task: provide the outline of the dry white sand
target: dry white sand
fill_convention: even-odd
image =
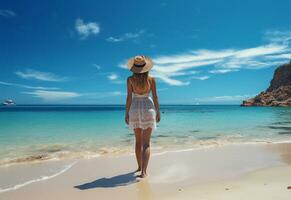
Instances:
[[[202,184],[198,184],[188,187],[179,190],[179,192],[172,192],[165,195],[161,199],[173,200],[174,199],[193,200],[191,199],[208,200],[274,200],[291,200],[291,190],[287,188],[291,185],[291,166],[281,166],[279,167],[274,167],[260,170],[252,172],[240,177],[233,180],[212,182]]]

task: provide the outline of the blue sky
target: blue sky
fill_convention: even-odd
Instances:
[[[158,92],[161,104],[239,104],[241,100],[252,96],[266,89],[276,67],[282,63],[288,62],[291,57],[291,20],[290,13],[291,1],[252,0],[179,0],[160,1],[156,0],[140,1],[135,0],[119,1],[108,0],[104,1],[75,1],[53,0],[48,1],[1,0],[0,7],[0,99],[12,98],[19,104],[125,104],[126,78],[131,74],[125,67],[126,60],[134,55],[143,54],[152,57],[155,64],[151,74],[157,78]]]

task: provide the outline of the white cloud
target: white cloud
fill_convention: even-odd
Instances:
[[[68,79],[64,77],[61,77],[52,73],[48,72],[43,72],[31,69],[27,69],[24,71],[19,71],[15,72],[18,76],[24,79],[34,79],[36,80],[47,81],[55,82],[64,81]]]
[[[291,53],[287,54],[282,54],[274,55],[266,56],[267,59],[290,59],[291,61]]]
[[[283,62],[281,61],[264,62],[262,62],[264,61],[249,61],[245,63],[245,67],[243,68],[248,69],[256,69],[254,70],[259,69],[268,68],[272,66],[277,66],[281,64],[283,64]]]
[[[215,64],[220,62],[223,60],[219,60],[215,59],[217,60],[198,61],[187,62],[171,64],[163,65],[154,65],[156,66],[152,69],[158,72],[164,73],[169,75],[172,73],[190,69],[205,66]],[[155,63],[155,60],[154,61]]]
[[[261,69],[266,68],[284,63],[284,60],[272,61],[266,60],[268,59],[264,57],[264,59],[260,58],[261,59],[232,59],[229,61],[224,63],[220,63],[217,65],[216,66],[220,69],[228,69],[234,71],[238,71],[241,69]]]
[[[170,77],[161,73],[158,73],[154,71],[152,71],[151,74],[158,79],[159,79],[168,84],[174,86],[180,86],[189,85],[190,83],[190,81],[182,81],[170,78]]]
[[[44,90],[59,90],[59,88],[53,87],[48,87],[36,86],[32,86],[20,84],[7,82],[0,81],[0,84],[3,85],[8,86],[12,86],[24,88],[29,89]]]
[[[154,66],[151,73],[166,84],[180,86],[189,85],[191,79],[205,80],[209,78],[211,74],[222,74],[240,71],[241,70],[253,70],[266,68],[279,65],[287,61],[290,59],[291,49],[288,41],[291,40],[291,31],[289,32],[276,32],[269,35],[269,43],[253,47],[243,49],[235,48],[230,48],[214,50],[206,49],[199,49],[171,55],[161,55],[153,57]],[[207,73],[203,76],[196,76],[192,77],[190,71],[203,72]],[[119,65],[122,68],[127,69],[125,62]],[[199,68],[199,71],[195,70]]]
[[[285,31],[273,30],[271,31],[266,31],[265,34],[265,38],[266,40],[271,42],[274,43],[288,43],[291,39],[291,31]]]
[[[166,64],[170,64],[183,63],[199,61],[204,61],[216,59],[220,59],[228,57],[234,54],[234,50],[230,49],[220,50],[215,51],[202,49],[203,50],[195,50],[185,53],[173,55],[163,56],[159,56],[155,58],[154,59],[155,64],[165,65]]]
[[[113,43],[123,41],[123,39],[121,38],[109,37],[106,39],[108,42],[112,42]]]
[[[198,74],[200,72],[198,71],[190,70],[192,71],[188,71],[176,72],[172,72],[171,71],[170,76],[174,77],[179,76],[187,76],[195,74]]]
[[[38,89],[40,90],[35,90],[31,92],[23,92],[21,93],[31,95],[34,97],[42,99],[45,102],[59,102],[66,101],[70,99],[79,98],[77,97],[82,97],[82,100],[91,100],[104,98],[109,97],[123,96],[127,94],[119,91],[96,92],[82,93],[63,91],[53,91]]]
[[[110,74],[108,75],[107,75],[107,79],[111,81],[111,82],[117,84],[121,84],[125,82],[119,79],[120,78],[119,75],[113,72],[108,72],[110,73],[102,73],[105,74]]]
[[[214,70],[210,70],[209,73],[216,74],[223,74],[231,72],[240,71],[237,69],[212,69]]]
[[[210,78],[210,76],[194,76],[190,77],[190,79],[191,79],[203,80],[201,81],[206,80]]]
[[[112,81],[116,80],[120,77],[116,74],[111,74],[107,76],[108,79]]]
[[[10,17],[15,17],[16,15],[16,13],[14,11],[10,10],[0,10],[0,16],[7,17],[7,18]]]
[[[122,95],[124,94],[119,91],[115,91],[108,94],[111,94],[109,95],[118,96]]]
[[[100,28],[99,24],[95,22],[93,22],[83,23],[85,22],[81,19],[77,19],[75,23],[75,28],[78,33],[81,37],[81,39],[85,39],[89,36],[92,35],[96,35],[100,32]]]
[[[51,102],[65,100],[73,98],[79,97],[82,95],[75,92],[56,91],[54,91],[40,90],[36,90],[32,92],[23,92],[21,93],[33,95],[35,97],[42,99],[44,101]]]
[[[275,57],[269,57],[272,55],[277,55],[276,59],[284,57],[282,56],[277,56],[284,54],[285,59],[288,55],[285,53],[291,51],[288,45],[284,44],[275,44],[271,43],[266,45],[258,46],[253,48],[239,49],[204,50],[195,50],[185,53],[167,56],[158,56],[153,59],[155,65],[153,71],[157,74],[163,74],[158,76],[163,81],[171,85],[186,85],[190,83],[182,80],[178,80],[177,77],[182,74],[184,75],[188,74],[190,76],[188,72],[194,68],[198,68],[207,66],[211,68],[207,73],[214,74],[221,74],[233,72],[238,71],[242,69],[260,69],[278,65],[284,61],[282,59],[274,61]],[[190,79],[206,80],[211,76],[205,75],[207,76],[193,77]],[[171,81],[167,80],[171,77]]]
[[[107,38],[106,40],[109,42],[115,43],[117,42],[121,42],[127,40],[139,38],[142,34],[144,34],[145,31],[143,30],[141,30],[135,33],[130,33],[130,32],[118,37],[112,37],[112,36]]]
[[[259,46],[254,48],[250,48],[236,51],[234,55],[235,58],[250,58],[254,57],[267,55],[271,54],[285,52],[288,47],[288,46],[280,44],[268,44],[270,45]]]
[[[256,63],[251,59],[261,58],[268,55],[282,53],[290,50],[288,46],[281,44],[270,44],[268,45],[258,46],[258,47],[239,50],[232,49],[212,50],[200,50],[192,51],[186,54],[181,54],[169,56],[160,56],[153,59],[154,61],[156,70],[164,73],[167,72],[175,72],[196,67],[208,66],[214,64],[218,67],[227,68],[238,68],[245,67],[242,65],[248,65],[252,62],[252,66],[258,65],[259,68],[263,64],[258,62]]]
[[[119,63],[118,66],[119,67],[123,69],[127,69],[128,71],[127,63],[126,65],[127,61],[126,60],[124,61]]]
[[[235,101],[239,102],[246,99],[251,97],[255,95],[234,95],[232,96],[220,96],[208,97],[194,98],[194,102],[197,103],[210,103],[214,102],[212,103],[221,102],[237,102]]]

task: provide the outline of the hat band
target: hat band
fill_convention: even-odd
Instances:
[[[140,68],[138,67],[143,67],[147,64],[145,63],[140,65],[134,64],[134,66]]]

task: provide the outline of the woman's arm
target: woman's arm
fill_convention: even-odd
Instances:
[[[125,121],[128,125],[129,123],[129,111],[132,101],[132,87],[130,83],[130,77],[128,77],[127,82],[127,91],[126,106]]]
[[[156,88],[156,84],[155,79],[156,78],[152,77],[152,84],[151,86],[154,104],[157,114],[156,112],[156,121],[159,122],[160,120],[160,108],[159,104],[158,99]]]

